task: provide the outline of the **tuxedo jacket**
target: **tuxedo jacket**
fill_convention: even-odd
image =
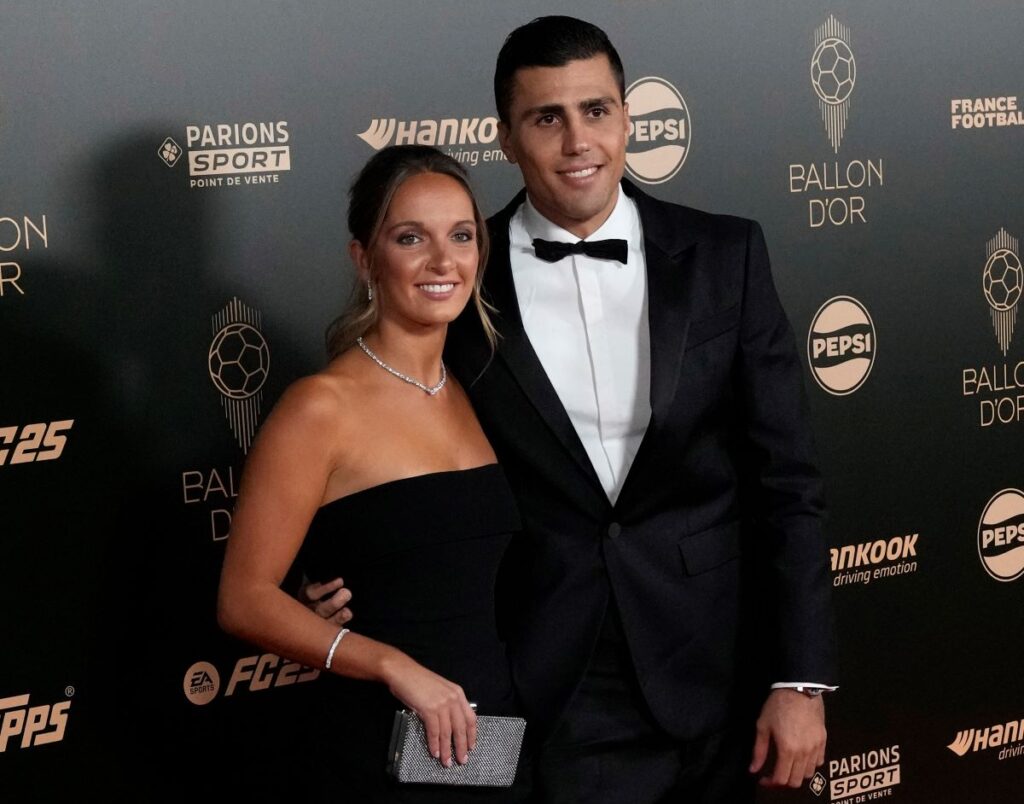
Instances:
[[[450,327],[445,360],[467,391],[519,502],[524,525],[506,554],[498,584],[499,626],[507,641],[515,684],[528,721],[543,735],[557,723],[584,674],[611,600],[617,607],[640,688],[659,725],[680,740],[720,729],[756,698],[762,702],[772,682],[835,682],[831,586],[821,527],[821,484],[815,465],[800,361],[793,335],[774,288],[762,231],[754,221],[706,213],[653,199],[624,180],[622,187],[639,207],[646,259],[651,371],[651,420],[614,506],[608,499],[568,416],[524,331],[510,267],[508,223],[524,198],[524,191],[489,221],[491,251],[484,279],[484,297],[494,306],[499,342],[493,354],[472,305]]]

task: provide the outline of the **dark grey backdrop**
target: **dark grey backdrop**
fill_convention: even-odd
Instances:
[[[257,416],[263,417],[287,383],[323,364],[322,330],[338,311],[351,280],[343,221],[346,185],[373,149],[358,136],[375,121],[492,117],[490,81],[495,53],[508,30],[538,14],[561,11],[588,18],[607,29],[627,65],[627,82],[653,75],[673,84],[689,108],[691,149],[675,178],[647,189],[661,198],[761,220],[772,251],[776,280],[800,342],[824,301],[845,294],[863,303],[874,321],[878,346],[869,378],[853,395],[831,396],[806,375],[830,505],[827,538],[834,548],[915,535],[911,572],[836,587],[844,687],[828,701],[830,741],[826,783],[852,775],[850,758],[898,745],[900,782],[878,794],[906,801],[1012,801],[1024,770],[1024,757],[999,758],[1000,745],[958,755],[946,747],[961,732],[1024,719],[1023,581],[997,582],[984,571],[977,549],[978,518],[999,490],[1021,486],[1021,423],[980,425],[978,400],[1018,395],[1019,388],[964,396],[963,369],[1013,367],[1021,357],[1020,332],[1002,354],[981,288],[987,241],[1000,229],[1024,236],[1022,126],[952,129],[951,99],[1024,95],[1020,2],[662,2],[647,0],[559,3],[390,2],[34,3],[6,1],[0,9],[0,428],[12,427],[9,448],[29,438],[25,425],[74,420],[59,458],[0,464],[0,646],[0,694],[3,722],[10,733],[0,756],[0,780],[11,799],[177,800],[196,791],[199,768],[225,796],[286,794],[290,747],[313,683],[287,684],[287,672],[226,689],[237,663],[261,652],[218,633],[212,611],[232,495],[244,458],[207,367],[215,316],[235,297],[258,314],[271,361]],[[189,188],[187,126],[286,121],[291,168],[267,184]],[[810,76],[815,30],[832,15],[845,27],[858,72],[839,153],[828,142]],[[846,167],[851,160],[882,163],[884,184],[860,190],[790,192],[790,164]],[[449,146],[481,156],[472,173],[486,211],[495,211],[519,186],[518,172],[507,163],[481,161],[494,143]],[[863,195],[866,223],[809,227],[808,197]],[[197,706],[183,692],[197,662],[209,662],[221,675],[214,700]],[[764,796],[764,800],[846,801],[828,788]],[[39,735],[64,733],[60,741],[37,743],[13,713],[20,707],[40,721]],[[157,153],[169,136],[184,152],[172,168]],[[903,565],[903,558],[857,569]]]

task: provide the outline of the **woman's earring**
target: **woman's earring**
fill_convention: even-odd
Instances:
[[[367,298],[368,302],[372,302],[373,298],[373,292],[371,280],[367,280]]]

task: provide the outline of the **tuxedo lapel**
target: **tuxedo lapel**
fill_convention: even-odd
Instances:
[[[646,265],[650,353],[650,393],[651,419],[623,486],[617,505],[627,504],[637,484],[643,485],[642,475],[646,461],[659,438],[659,430],[666,425],[678,382],[692,314],[694,267],[697,246],[692,232],[682,232],[672,227],[659,202],[642,193],[627,181],[622,184],[626,192],[637,204],[643,230]]]
[[[685,232],[673,227],[659,202],[642,193],[625,180],[623,185],[627,193],[637,204],[643,229],[648,285],[648,308],[651,360],[651,380],[650,397],[653,425],[662,422],[675,394],[692,314],[696,245],[693,232]]]
[[[523,191],[503,210],[490,221],[491,248],[485,279],[485,286],[488,299],[498,310],[496,325],[499,333],[498,353],[525,394],[557,439],[600,493],[605,494],[584,447],[557,393],[551,383],[525,331],[510,266],[508,223],[526,195]]]

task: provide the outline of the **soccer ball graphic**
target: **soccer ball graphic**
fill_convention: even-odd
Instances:
[[[211,379],[220,393],[232,399],[246,399],[260,390],[266,380],[269,368],[269,351],[266,341],[259,331],[246,323],[232,323],[220,330],[215,336],[209,349],[208,362]]]
[[[995,311],[1005,311],[1014,307],[1020,299],[1024,282],[1024,273],[1021,262],[1015,253],[1005,248],[1000,248],[993,252],[986,263],[983,274],[983,290],[989,304]]]
[[[842,103],[848,99],[854,86],[856,77],[856,67],[854,57],[848,45],[840,39],[832,37],[824,40],[816,49],[811,59],[811,77],[813,86],[819,98],[827,104],[834,105]]]

